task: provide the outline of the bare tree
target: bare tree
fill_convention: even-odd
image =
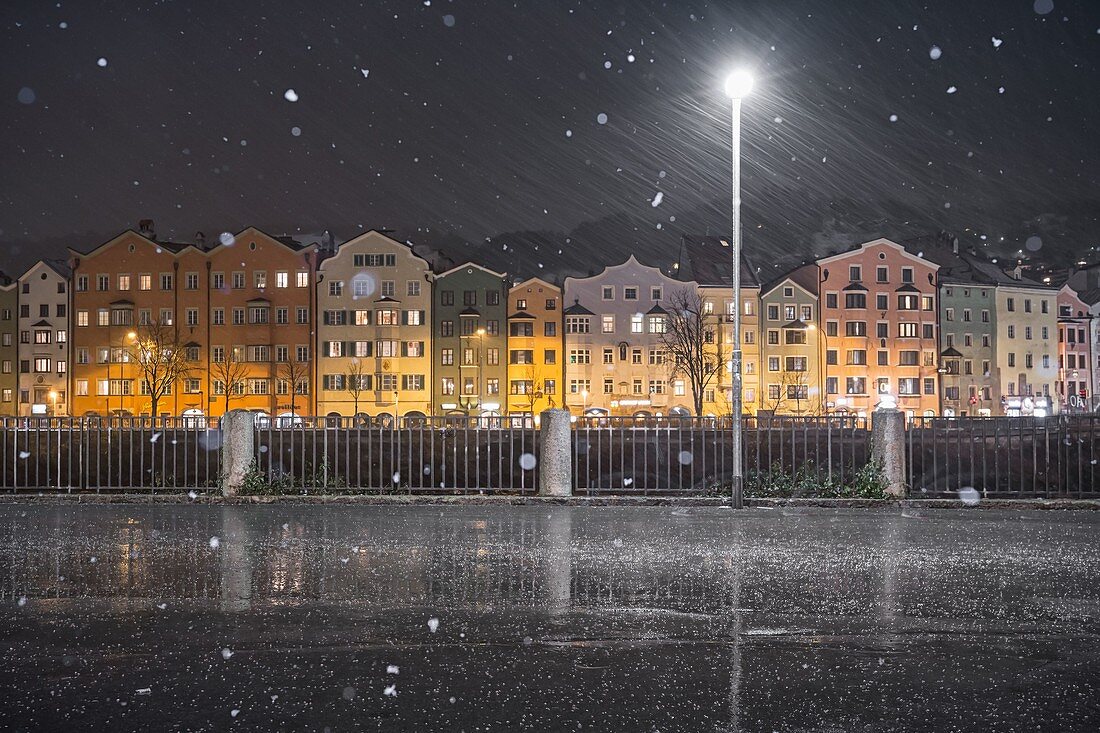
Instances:
[[[659,336],[659,342],[673,364],[671,374],[682,376],[690,383],[695,414],[700,417],[703,413],[704,396],[707,389],[718,380],[725,367],[724,351],[716,336],[718,325],[718,316],[705,310],[705,301],[696,290],[683,289],[672,293],[666,308],[668,315],[665,331]]]
[[[781,374],[778,395],[773,398],[769,395],[767,403],[771,402],[771,409],[774,414],[781,414],[785,411],[791,412],[791,404],[793,403],[793,414],[801,415],[808,411],[812,412],[814,408],[808,393],[807,371],[785,370]]]
[[[307,361],[289,360],[278,364],[278,377],[288,382],[289,388],[291,414],[296,414],[296,396],[308,394],[309,363]],[[305,384],[305,391],[299,392],[299,386]]]
[[[158,319],[146,325],[140,326],[130,348],[130,360],[138,365],[150,402],[150,415],[157,417],[160,400],[171,393],[174,385],[190,371],[191,366],[186,357],[186,350],[180,342],[177,330],[170,324],[163,323]]]
[[[358,407],[361,394],[365,391],[364,378],[368,373],[364,364],[358,359],[352,359],[350,363],[350,367],[344,375],[344,383],[345,389],[349,394],[353,400],[354,406],[353,415],[359,415]]]
[[[210,370],[212,378],[223,383],[224,389],[224,412],[229,412],[231,399],[238,397],[242,394],[248,372],[248,367],[244,360],[240,358],[236,349],[231,348],[223,357],[221,361],[214,361],[211,365]]]

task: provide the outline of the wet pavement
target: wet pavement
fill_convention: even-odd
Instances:
[[[0,730],[766,731],[1008,730],[1100,730],[1100,513],[1023,511],[668,508],[507,507],[5,505],[0,514]]]

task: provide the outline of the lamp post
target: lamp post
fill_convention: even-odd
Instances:
[[[742,379],[740,262],[741,258],[740,123],[741,100],[751,91],[753,84],[752,76],[746,71],[739,69],[728,76],[724,88],[731,101],[732,201],[732,291],[734,307],[732,363],[731,378],[731,459],[731,501],[734,508],[742,508],[743,468],[742,459]]]

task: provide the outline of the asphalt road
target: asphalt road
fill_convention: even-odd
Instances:
[[[53,506],[0,504],[0,729],[14,730],[811,731],[1100,730],[1100,513],[1093,512],[668,508],[272,506]]]

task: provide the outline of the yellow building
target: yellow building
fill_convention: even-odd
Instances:
[[[508,297],[508,393],[507,412],[513,416],[534,416],[545,409],[561,406],[563,336],[561,322],[561,289],[538,278],[531,278],[511,288]]]

